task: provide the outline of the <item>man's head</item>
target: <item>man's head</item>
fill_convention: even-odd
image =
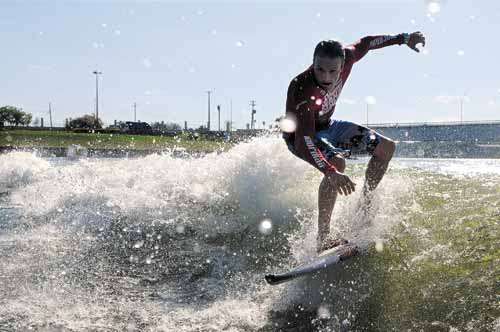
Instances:
[[[341,43],[331,40],[326,40],[318,43],[314,51],[313,60],[313,69],[314,75],[318,83],[326,90],[332,90],[339,77],[340,73],[342,70],[345,58],[345,52]]]

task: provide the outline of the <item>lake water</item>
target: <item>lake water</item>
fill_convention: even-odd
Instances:
[[[499,281],[500,271],[500,160],[456,159],[394,159],[375,196],[370,223],[359,213],[360,190],[348,197],[339,196],[332,221],[332,231],[355,241],[377,241],[384,248],[380,252],[373,250],[319,274],[276,286],[267,285],[262,276],[267,273],[284,271],[315,254],[317,190],[322,177],[312,167],[292,156],[278,138],[259,138],[220,154],[209,154],[202,158],[177,158],[167,155],[155,155],[133,159],[94,159],[40,158],[33,154],[17,152],[0,155],[0,331],[384,331],[495,331],[500,329]],[[347,172],[361,189],[367,158],[349,162]],[[271,223],[271,229],[259,227],[264,219]]]

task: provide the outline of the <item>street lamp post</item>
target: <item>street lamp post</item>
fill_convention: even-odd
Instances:
[[[254,116],[256,113],[256,112],[255,108],[256,104],[255,100],[251,100],[250,104],[252,108],[251,113],[251,118],[250,129],[254,129],[255,119],[254,121]]]
[[[95,118],[96,116],[96,123],[95,125],[97,129],[97,127],[99,123],[99,111],[98,106],[99,108],[98,99],[98,75],[100,75],[103,73],[101,72],[96,70],[92,72],[96,75],[96,108],[95,106],[96,111],[95,114],[96,112]]]
[[[220,131],[220,112],[221,106],[219,105],[217,105],[218,115],[218,131]]]
[[[207,130],[210,131],[210,96],[212,91],[208,90],[207,92],[208,96],[208,115]]]
[[[366,125],[368,128],[369,120],[369,103],[367,103],[366,106]]]
[[[365,96],[366,108],[366,125],[368,128],[369,124],[369,105],[373,105],[376,104],[376,98],[372,96],[367,96],[366,98]]]

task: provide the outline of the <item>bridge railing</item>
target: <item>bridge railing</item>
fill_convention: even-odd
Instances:
[[[500,120],[489,120],[487,121],[467,121],[445,122],[421,122],[399,123],[384,123],[368,124],[367,127],[405,127],[428,126],[451,126],[474,125],[500,125]]]

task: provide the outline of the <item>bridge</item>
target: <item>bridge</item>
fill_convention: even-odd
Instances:
[[[377,124],[369,125],[369,127],[398,142],[398,148],[396,152],[396,156],[405,157],[437,157],[454,158],[458,157],[467,158],[500,158],[500,121],[472,121],[468,122],[441,122],[419,123],[403,123]]]
[[[386,136],[398,141],[407,141],[420,142],[437,141],[470,142],[488,144],[500,143],[500,121],[472,121],[470,122],[441,122],[419,123],[402,123],[380,124],[369,125],[369,127],[374,129]]]

